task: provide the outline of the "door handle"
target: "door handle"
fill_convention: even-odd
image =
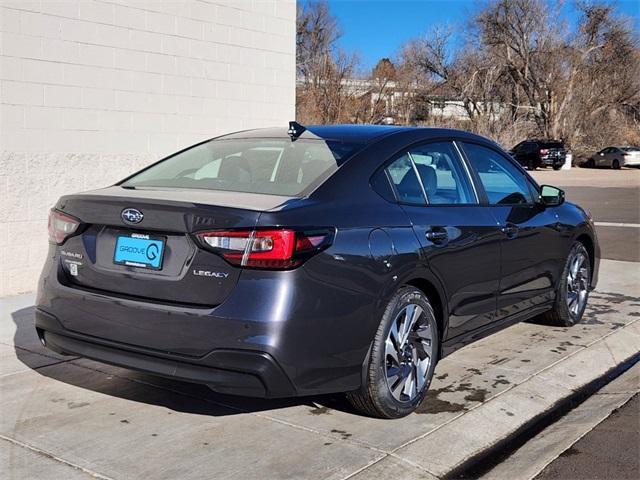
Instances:
[[[501,228],[501,231],[509,238],[514,238],[518,235],[519,230],[518,226],[514,224],[507,224]]]
[[[446,230],[442,228],[435,227],[426,231],[425,235],[427,239],[435,244],[440,244],[445,243],[448,239],[448,234]]]

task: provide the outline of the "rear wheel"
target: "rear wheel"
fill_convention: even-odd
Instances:
[[[388,304],[373,342],[363,385],[358,391],[347,393],[347,398],[355,408],[366,415],[382,418],[399,418],[407,415],[414,411],[423,399],[432,379],[436,363],[439,346],[438,326],[431,306],[426,296],[419,290],[413,287],[403,287],[393,297]]]
[[[572,326],[581,320],[588,300],[591,271],[589,254],[582,243],[576,242],[572,248],[565,265],[556,296],[553,309],[543,314],[542,319],[545,323],[566,327]]]
[[[595,168],[595,162],[593,158],[591,158],[587,160],[586,165],[587,168]]]
[[[553,169],[554,171],[561,170],[559,169],[563,166],[560,164],[554,164],[553,167]]]
[[[530,171],[536,170],[536,164],[534,160],[532,159],[528,160],[527,169]]]
[[[612,168],[616,170],[619,169],[620,169],[620,163],[618,159],[614,159],[612,163]]]

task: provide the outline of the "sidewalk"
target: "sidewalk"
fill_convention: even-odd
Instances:
[[[351,413],[338,399],[329,397],[270,401],[218,395],[203,387],[140,374],[82,359],[68,359],[42,349],[32,327],[32,295],[0,299],[0,476],[4,478],[27,478],[45,475],[49,478],[223,478],[251,479],[292,478],[319,479],[440,478],[494,447],[592,381],[611,371],[640,352],[640,281],[637,263],[602,261],[599,290],[593,293],[583,323],[569,329],[521,323],[461,350],[440,362],[428,397],[417,413],[396,421],[375,420]]]

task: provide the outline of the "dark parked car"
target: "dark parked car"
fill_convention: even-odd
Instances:
[[[565,162],[567,152],[562,141],[554,140],[540,140],[535,139],[531,140],[526,140],[516,145],[509,153],[524,167],[530,170],[534,170],[537,168],[550,166],[555,170],[559,170]]]
[[[410,414],[424,398],[438,360],[458,348],[509,325],[542,314],[549,323],[568,327],[581,320],[590,290],[597,282],[600,251],[590,216],[578,206],[565,201],[561,189],[539,185],[505,152],[486,138],[455,130],[380,126],[333,126],[303,127],[293,123],[290,129],[260,129],[225,135],[181,151],[106,189],[61,197],[50,214],[50,250],[39,285],[35,326],[44,345],[56,352],[81,356],[158,375],[206,384],[218,392],[264,397],[285,397],[344,391],[355,406],[369,415],[391,418]]]

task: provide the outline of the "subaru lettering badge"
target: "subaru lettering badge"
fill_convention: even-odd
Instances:
[[[144,215],[139,210],[132,208],[127,208],[122,211],[121,216],[125,223],[135,224],[140,223],[143,219]]]

